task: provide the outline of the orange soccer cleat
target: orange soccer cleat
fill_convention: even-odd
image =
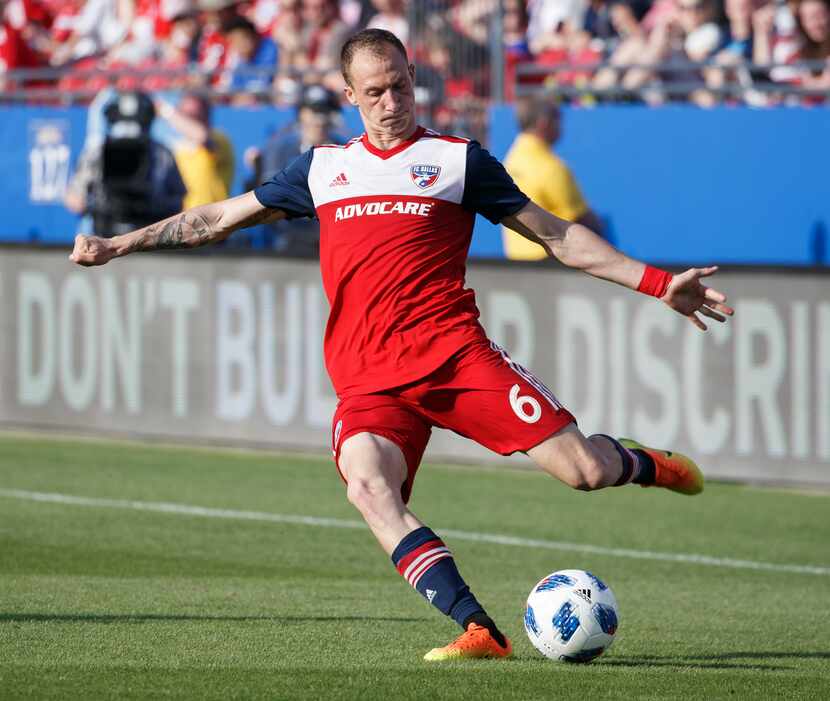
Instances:
[[[655,481],[653,486],[663,487],[676,492],[688,495],[694,495],[702,492],[704,485],[704,476],[696,464],[689,458],[679,453],[649,448],[630,439],[619,438],[619,442],[626,448],[643,450],[653,459],[655,467]]]
[[[434,648],[423,657],[428,661],[438,661],[460,659],[485,658],[504,658],[512,656],[512,643],[505,637],[506,646],[502,647],[485,627],[471,622],[465,631],[453,642],[442,648]]]

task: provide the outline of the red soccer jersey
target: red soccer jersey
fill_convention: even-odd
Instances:
[[[307,152],[254,192],[264,206],[285,210],[290,218],[316,215],[320,221],[320,256],[323,284],[331,309],[324,340],[326,364],[338,397],[376,392],[410,383],[428,375],[468,344],[485,340],[473,291],[465,287],[465,267],[476,211],[497,222],[520,209],[528,202],[498,161],[473,141],[436,134],[419,127],[411,139],[386,152],[373,147],[365,135],[342,146],[319,146]]]

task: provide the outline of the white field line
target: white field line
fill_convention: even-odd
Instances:
[[[451,539],[515,547],[533,548],[635,559],[673,562],[730,568],[825,576],[830,576],[830,567],[808,565],[784,564],[693,554],[660,552],[537,539],[437,528],[441,534]],[[62,494],[0,488],[0,497],[4,497],[38,502],[90,507],[123,509],[200,517],[290,524],[333,528],[366,529],[364,522],[332,518],[212,508],[165,502],[156,502],[85,497]]]

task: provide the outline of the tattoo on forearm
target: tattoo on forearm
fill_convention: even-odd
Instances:
[[[240,222],[239,227],[240,229],[260,224],[267,223],[279,217],[281,213],[281,210],[269,209],[266,208],[256,212]]]
[[[163,222],[151,225],[139,231],[136,239],[130,247],[130,252],[163,249],[167,250],[198,247],[211,242],[214,237],[214,229],[203,215],[193,211],[183,213]]]
[[[183,226],[184,215],[163,225],[157,239],[155,248],[160,249],[174,249],[186,247]]]

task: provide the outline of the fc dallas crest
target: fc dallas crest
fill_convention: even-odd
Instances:
[[[437,180],[441,171],[441,167],[432,165],[421,164],[410,166],[410,173],[413,180],[420,189],[425,189],[433,185]]]

